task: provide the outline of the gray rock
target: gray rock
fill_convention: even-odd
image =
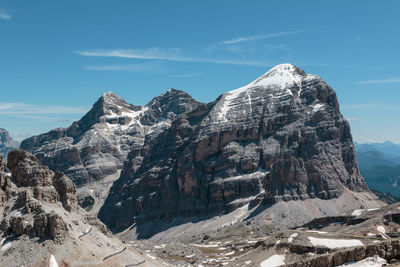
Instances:
[[[318,76],[306,74],[303,70],[289,64],[283,64],[274,68],[258,79],[246,86],[224,94],[212,103],[199,105],[196,110],[184,114],[174,121],[171,126],[153,139],[146,139],[143,146],[132,147],[120,177],[114,184],[104,205],[99,213],[99,218],[112,229],[123,229],[133,224],[153,220],[168,219],[178,216],[195,216],[212,212],[227,212],[256,199],[265,204],[272,204],[279,201],[300,200],[311,198],[331,199],[341,196],[345,187],[354,191],[369,191],[358,170],[349,125],[340,113],[335,91]]]
[[[2,128],[0,128],[0,155],[2,155],[5,157],[6,157],[8,153],[12,150],[19,147],[19,142],[13,140],[6,129]]]
[[[21,148],[31,152],[37,157],[42,164],[49,166],[51,170],[63,172],[79,186],[100,180],[109,175],[114,175],[121,169],[131,147],[141,147],[146,136],[154,137],[164,129],[169,127],[170,123],[183,113],[194,109],[200,104],[183,91],[172,89],[165,93],[155,98],[144,106],[136,106],[126,103],[123,99],[111,92],[103,94],[87,114],[68,128],[59,128],[43,134],[26,139],[21,144]]]

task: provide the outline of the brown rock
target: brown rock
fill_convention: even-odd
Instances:
[[[37,159],[30,153],[20,149],[12,150],[8,155],[7,162],[7,166],[12,172],[13,178],[17,186],[48,186],[52,185],[52,179],[53,173],[46,167],[41,165]]]
[[[68,211],[70,211],[77,208],[78,203],[76,195],[76,187],[72,180],[70,179],[62,173],[58,172],[56,172],[53,179],[53,185],[56,189],[59,195],[64,208]]]

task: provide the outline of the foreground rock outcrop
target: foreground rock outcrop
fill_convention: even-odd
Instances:
[[[98,266],[122,266],[148,261],[147,257],[138,256],[132,248],[122,255],[109,256],[122,249],[126,250],[122,242],[112,236],[108,228],[95,217],[88,214],[78,206],[75,183],[61,172],[53,173],[48,167],[44,166],[31,154],[21,149],[9,151],[7,165],[10,173],[5,172],[4,163],[0,155],[0,231],[2,238],[0,245],[0,266],[48,266],[51,258],[62,266],[87,266],[94,263]]]
[[[197,109],[184,114],[174,121],[170,127],[153,139],[145,141],[143,147],[133,147],[119,179],[113,185],[106,201],[99,214],[99,218],[114,230],[121,230],[134,224],[171,218],[179,216],[200,216],[216,212],[227,212],[249,203],[251,208],[260,204],[269,205],[283,201],[303,201],[309,199],[321,199],[326,200],[340,198],[345,192],[364,192],[373,198],[358,170],[352,138],[348,122],[341,115],[335,91],[316,75],[307,74],[299,68],[289,64],[283,64],[274,68],[250,84],[222,95],[214,102],[199,105]],[[357,205],[362,205],[360,200]]]

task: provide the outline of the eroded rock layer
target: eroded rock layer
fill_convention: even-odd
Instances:
[[[369,191],[359,172],[356,161],[353,143],[348,122],[341,115],[335,91],[316,75],[307,74],[302,70],[290,64],[283,64],[277,66],[247,86],[225,93],[212,103],[199,105],[195,110],[184,114],[172,123],[170,127],[151,140],[147,139],[142,147],[133,147],[119,179],[115,182],[105,203],[99,214],[100,218],[113,229],[122,229],[136,223],[152,220],[167,219],[176,216],[196,216],[216,211],[228,211],[247,203],[253,206],[262,203],[275,203],[279,201],[302,200],[311,198],[330,199],[341,196],[345,187],[353,191]]]

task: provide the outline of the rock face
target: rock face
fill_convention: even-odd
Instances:
[[[199,105],[197,109],[183,115],[173,122],[171,126],[153,139],[146,139],[144,145],[132,148],[120,177],[114,184],[106,201],[99,214],[99,218],[113,229],[123,229],[133,224],[153,220],[166,219],[176,216],[191,216],[231,210],[243,205],[272,204],[280,201],[303,200],[311,198],[330,199],[341,196],[345,188],[355,191],[368,191],[366,184],[360,175],[356,161],[353,143],[348,122],[341,115],[335,91],[316,75],[307,74],[301,69],[290,64],[283,64],[275,67],[247,86],[225,93],[212,103]]]
[[[4,163],[0,154],[0,234],[2,238],[0,245],[0,266],[4,267],[23,266],[58,266],[57,262],[60,266],[88,266],[96,262],[100,266],[126,266],[130,264],[143,263],[150,260],[131,249],[127,252],[125,245],[111,234],[107,227],[96,217],[87,213],[77,205],[76,189],[74,184],[68,177],[61,173],[55,173],[44,166],[31,154],[25,151],[17,149],[8,154],[8,166],[12,173],[4,173]],[[124,255],[116,254],[116,250],[122,251],[124,249]],[[148,266],[160,266],[151,262],[151,258]]]
[[[12,139],[7,130],[3,128],[0,128],[0,154],[3,154],[1,155],[6,156],[12,149],[17,148],[18,148],[19,144],[19,143],[13,140]]]
[[[21,212],[13,214],[7,213],[4,217],[1,223],[1,229],[5,234],[14,233],[18,236],[25,234],[32,236],[52,239],[57,242],[61,242],[67,235],[68,229],[66,224],[60,216],[53,211],[48,213],[43,207],[43,203],[56,203],[61,200],[64,209],[68,211],[77,210],[77,201],[75,193],[75,186],[72,181],[61,173],[54,173],[45,166],[41,165],[37,159],[31,154],[21,149],[17,149],[10,152],[8,155],[7,167],[11,170],[11,177],[18,189],[11,194],[9,193],[11,185],[11,180],[6,173],[8,179],[6,183],[7,186],[3,186],[2,191],[9,195],[5,202],[13,195],[17,195],[16,204],[12,209],[22,208]],[[0,172],[4,167],[3,162],[0,162]]]
[[[4,164],[3,156],[0,153],[0,207],[4,203],[10,198],[11,194],[10,187],[11,189],[11,183],[10,179],[8,175],[5,171]]]
[[[111,92],[103,94],[86,115],[66,129],[59,128],[44,134],[26,139],[21,144],[22,149],[32,152],[42,164],[49,166],[51,170],[63,172],[68,176],[79,186],[92,182],[100,180],[109,175],[117,175],[119,170],[123,167],[123,163],[131,147],[141,147],[147,135],[154,136],[166,127],[182,113],[195,109],[199,103],[182,91],[172,89],[165,93],[155,98],[144,106],[136,106],[126,103],[123,99]]]

